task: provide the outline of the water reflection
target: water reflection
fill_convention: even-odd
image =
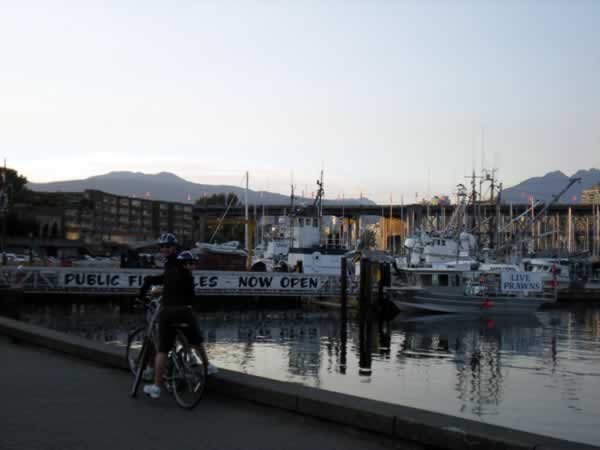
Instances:
[[[219,366],[248,373],[461,416],[574,440],[600,442],[600,432],[595,424],[600,418],[600,308],[550,310],[536,315],[511,317],[427,316],[398,316],[392,320],[374,317],[372,321],[361,321],[359,317],[341,321],[339,313],[306,309],[202,313],[200,318],[210,357]],[[129,331],[142,324],[142,316],[122,313],[118,306],[107,303],[102,305],[73,305],[46,307],[32,307],[24,314],[34,323],[116,345],[124,345]]]
[[[497,414],[497,407],[502,400],[504,376],[503,370],[503,358],[507,351],[524,353],[532,351],[536,345],[541,345],[541,341],[536,337],[536,331],[542,324],[535,315],[511,317],[479,317],[452,315],[441,315],[401,319],[397,324],[403,338],[396,354],[398,360],[413,359],[444,359],[452,364],[456,375],[454,388],[460,405],[460,412],[468,411],[477,416]]]

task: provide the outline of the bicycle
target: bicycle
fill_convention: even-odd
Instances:
[[[164,384],[168,392],[173,394],[178,405],[186,409],[192,409],[201,401],[206,384],[206,370],[201,359],[190,345],[183,330],[183,324],[175,324],[176,330],[176,337],[173,347],[168,354],[166,373],[164,377]],[[136,397],[141,381],[151,381],[151,377],[144,375],[145,370],[149,365],[154,352],[158,350],[158,318],[161,311],[161,295],[153,295],[148,302],[136,301],[144,305],[146,312],[146,318],[147,326],[136,329],[129,335],[126,356],[128,364],[134,375],[134,380],[130,395]]]

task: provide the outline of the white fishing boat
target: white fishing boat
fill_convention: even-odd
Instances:
[[[290,217],[290,245],[287,257],[288,267],[292,270],[301,271],[305,273],[326,274],[339,275],[341,271],[341,259],[349,250],[340,239],[330,236],[323,236],[323,229],[322,200],[324,194],[323,183],[323,171],[320,178],[317,182],[319,188],[312,206],[293,208]]]
[[[476,247],[475,239],[473,235],[463,231],[456,238],[448,235],[445,232],[433,233],[422,231],[405,239],[404,245],[407,251],[406,261],[399,264],[411,267],[430,267],[436,264],[445,263],[461,263],[470,262],[475,259]]]
[[[537,311],[543,304],[556,302],[556,289],[545,289],[542,276],[536,273],[513,270],[483,271],[465,271],[458,269],[408,268],[400,270],[404,273],[406,283],[402,286],[393,287],[388,289],[389,298],[399,309],[407,311],[420,311],[444,313],[509,314],[531,313]]]

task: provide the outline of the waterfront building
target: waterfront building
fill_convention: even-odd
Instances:
[[[589,189],[582,191],[581,200],[581,204],[587,204],[589,205],[600,204],[600,182]]]
[[[79,199],[65,206],[65,238],[72,240],[82,240],[86,242],[111,242],[119,244],[131,244],[136,242],[153,240],[160,234],[168,231],[175,233],[182,242],[191,242],[193,228],[192,205],[188,204],[144,199],[116,195],[96,190],[87,190],[80,194]]]
[[[94,253],[107,251],[107,247],[126,245],[137,247],[144,242],[153,243],[158,235],[165,232],[174,232],[183,245],[193,245],[193,217],[191,204],[168,202],[116,195],[96,190],[87,190],[83,192],[33,193],[30,201],[13,205],[12,213],[16,225],[9,227],[8,239],[17,248],[30,247],[34,239],[36,247],[47,247],[48,251],[40,249],[42,253],[50,255],[62,255],[60,248],[75,247],[87,248]]]

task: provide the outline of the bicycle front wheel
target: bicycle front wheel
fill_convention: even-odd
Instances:
[[[171,353],[172,363],[173,361],[171,383],[174,396],[180,407],[187,409],[192,409],[200,402],[206,386],[206,369],[196,351],[191,347],[182,333],[177,333],[175,348]]]
[[[129,336],[126,351],[126,358],[130,369],[135,377],[136,376],[142,347],[146,338],[146,334],[147,330],[146,327],[141,327],[136,330]],[[142,375],[142,380],[148,382],[152,381],[153,379],[152,371],[143,370]],[[149,354],[146,360],[148,363],[144,369],[151,367],[152,361],[154,356],[151,348],[148,348]]]
[[[143,343],[140,353],[139,358],[139,362],[136,366],[140,367],[135,374],[134,378],[134,382],[130,393],[131,397],[136,397],[139,386],[142,380],[142,375],[143,371],[142,369],[146,364],[148,360],[150,346],[151,344],[150,339],[146,338]]]

